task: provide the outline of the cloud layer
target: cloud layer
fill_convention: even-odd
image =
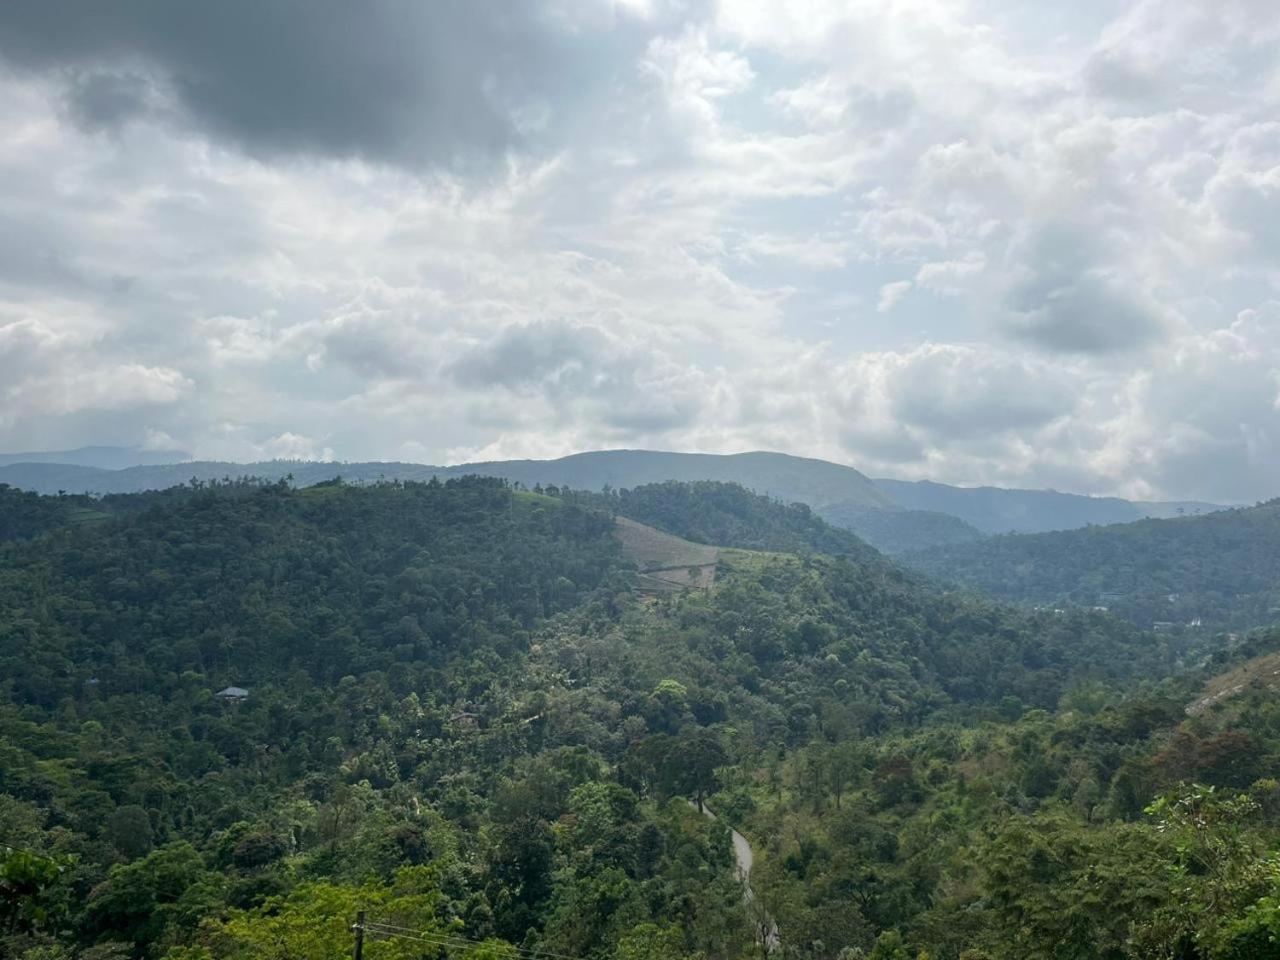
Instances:
[[[846,461],[874,474],[1161,496],[1248,500],[1275,495],[1280,452],[1280,25],[1265,2],[1080,4],[1056,20],[1041,5],[931,0],[829,3],[406,3],[46,4],[17,0],[0,7],[0,447],[47,448],[163,437],[206,457],[327,456],[458,461],[628,445],[718,452],[767,447]]]

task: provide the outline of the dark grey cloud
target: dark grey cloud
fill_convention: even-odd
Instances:
[[[1155,342],[1165,331],[1165,321],[1153,306],[1145,302],[1133,286],[1120,282],[1107,267],[1106,241],[1085,227],[1052,222],[1037,229],[1015,252],[1019,276],[1007,292],[1004,304],[1008,312],[1007,329],[1011,335],[1048,350],[1086,354],[1105,354],[1137,348]]]
[[[594,416],[612,429],[645,433],[660,432],[688,424],[698,415],[702,385],[691,371],[665,366],[662,357],[619,341],[598,327],[581,327],[558,321],[508,325],[487,343],[476,346],[446,367],[445,373],[458,386],[474,389],[502,387],[519,395],[540,397],[562,414],[585,404],[594,409]]]
[[[0,4],[0,303],[0,446],[15,449],[141,442],[154,434],[208,458],[321,453],[437,462],[555,454],[599,445],[721,450],[769,447],[845,459],[880,473],[1168,496],[1270,495],[1279,459],[1280,322],[1273,307],[1280,215],[1273,99],[1279,35],[1269,0],[1143,0],[1106,27],[1074,15],[1050,31],[1030,0],[975,11],[953,5],[772,5],[706,0],[3,0]],[[878,290],[912,290],[891,312],[875,313]],[[999,22],[1012,9],[1036,34]]]
[[[1046,277],[1038,277],[1017,291],[1011,302],[1013,321],[1011,329],[1015,336],[1052,350],[1090,354],[1102,354],[1144,346],[1156,338],[1164,327],[1155,313],[1113,280],[1102,275],[1085,274],[1054,286],[1046,285]]]
[[[575,103],[607,94],[617,69],[628,69],[646,36],[609,11],[584,12],[576,21],[544,4],[470,0],[349,2],[345,0],[221,0],[205,3],[134,0],[120,2],[17,0],[0,4],[0,54],[13,68],[65,74],[70,114],[87,129],[116,126],[145,107],[148,82],[173,101],[179,113],[219,138],[229,139],[258,154],[302,153],[384,160],[412,167],[439,164],[461,167],[483,161],[512,147],[538,143],[562,132]]]
[[[147,78],[137,73],[93,70],[73,72],[66,94],[66,104],[69,116],[82,130],[91,131],[117,129],[133,119],[149,113],[155,90]]]
[[[502,386],[514,390],[553,385],[569,390],[584,389],[603,373],[605,365],[615,366],[608,358],[613,351],[607,337],[597,329],[575,327],[564,323],[537,322],[529,324],[509,326],[490,342],[475,348],[450,365],[448,372],[459,385],[474,387]]]

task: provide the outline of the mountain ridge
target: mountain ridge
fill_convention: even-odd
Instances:
[[[1135,521],[1149,518],[1167,519],[1186,514],[1207,513],[1224,509],[1225,505],[1199,501],[1132,501],[1121,498],[1068,493],[1050,489],[1005,488],[991,486],[963,487],[930,480],[907,481],[876,477],[872,482],[892,500],[905,508],[944,513],[958,517],[986,534],[1033,533]]]
[[[154,466],[165,465],[190,459],[190,453],[175,449],[160,449],[150,450],[137,447],[123,447],[99,445],[92,445],[69,450],[53,451],[30,451],[11,453],[0,453],[0,466],[22,463],[37,463],[87,467],[105,470],[118,470],[133,466]]]
[[[550,460],[483,461],[446,466],[390,461],[322,461],[276,460],[247,463],[191,460],[164,464],[138,464],[117,469],[65,462],[16,462],[0,460],[0,482],[39,493],[130,493],[200,481],[254,477],[273,481],[288,478],[301,487],[342,476],[348,482],[409,481],[476,475],[495,476],[530,487],[542,485],[594,491],[631,488],[651,483],[709,481],[738,483],[750,490],[787,502],[802,502],[834,524],[853,531],[878,549],[891,554],[976,541],[990,534],[1042,532],[1176,515],[1178,510],[1187,512],[1219,510],[1219,505],[1199,502],[1147,502],[1037,490],[985,487],[958,487],[933,481],[873,480],[853,467],[819,459],[766,451],[719,454],[622,449],[582,452]]]
[[[998,536],[969,544],[950,545],[903,554],[898,559],[907,566],[938,579],[960,583],[998,599],[1044,605],[1104,607],[1143,626],[1159,630],[1226,628],[1237,629],[1268,625],[1280,618],[1280,502],[1279,498],[1259,505],[1171,519],[1146,519],[1129,523],[1052,532]]]

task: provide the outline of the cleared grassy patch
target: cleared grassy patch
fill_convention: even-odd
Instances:
[[[1202,695],[1187,707],[1187,713],[1191,715],[1202,713],[1217,704],[1252,689],[1263,689],[1280,694],[1280,650],[1252,659],[1223,674],[1213,678],[1206,684]]]
[[[664,591],[691,587],[708,588],[714,581],[716,564],[720,554],[720,548],[695,543],[619,516],[616,520],[616,532],[623,546],[624,555],[635,562],[640,572],[638,588]]]

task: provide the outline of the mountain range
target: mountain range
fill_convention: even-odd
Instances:
[[[895,553],[974,542],[994,533],[1031,533],[1214,511],[1221,505],[1199,502],[1147,502],[1085,496],[1048,490],[958,487],[929,481],[873,480],[851,466],[768,451],[721,455],[635,450],[591,451],[550,460],[493,461],[444,466],[382,461],[352,462],[274,460],[249,463],[187,460],[180,451],[145,451],[127,448],[91,447],[66,452],[0,455],[0,483],[41,493],[127,493],[166,488],[189,482],[253,476],[274,481],[288,476],[301,487],[338,477],[354,483],[443,479],[471,474],[499,477],[531,488],[540,485],[593,491],[626,488],[667,481],[730,481],[781,501],[805,503],[831,523],[853,531],[884,552]]]
[[[1199,501],[1130,501],[1115,497],[1094,497],[1049,490],[1033,490],[990,487],[959,487],[926,480],[913,482],[891,479],[875,479],[875,487],[904,509],[933,511],[956,516],[985,534],[1034,533],[1127,522],[1150,518],[1161,519],[1202,514],[1224,509],[1222,505]]]
[[[136,447],[88,446],[66,451],[0,453],[0,466],[15,464],[53,464],[94,468],[104,470],[117,470],[138,466],[151,466],[171,464],[191,459],[189,453],[174,449],[144,449]]]
[[[1198,628],[1241,629],[1272,623],[1280,613],[1280,499],[1252,507],[1223,510],[1201,516],[1188,516],[1034,534],[996,536],[965,544],[944,545],[900,555],[900,562],[938,579],[959,583],[996,598],[1058,608],[1080,606],[1106,609],[1146,628],[1167,631]]]

